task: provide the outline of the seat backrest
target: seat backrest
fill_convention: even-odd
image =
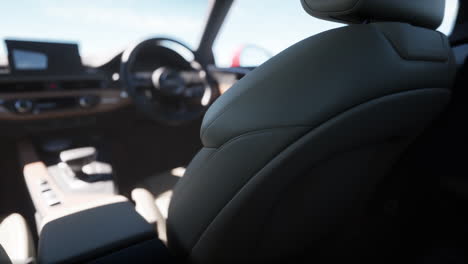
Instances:
[[[310,250],[319,251],[322,243],[354,217],[358,217],[378,184],[388,173],[394,162],[411,141],[442,111],[449,101],[455,70],[454,60],[447,38],[434,30],[441,22],[444,11],[444,0],[301,0],[308,13],[321,18],[356,24],[328,31],[306,39],[285,50],[250,73],[219,98],[206,113],[201,130],[201,137],[204,147],[191,162],[183,179],[176,185],[167,220],[168,243],[171,250],[192,262],[209,263],[267,261],[271,262],[283,260]]]

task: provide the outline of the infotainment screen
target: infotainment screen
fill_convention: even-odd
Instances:
[[[32,75],[36,76],[41,75],[45,75],[49,76],[54,75],[78,75],[83,74],[84,70],[79,53],[78,45],[73,43],[63,43],[41,42],[33,41],[13,40],[9,39],[5,40],[8,52],[8,57],[11,75]]]

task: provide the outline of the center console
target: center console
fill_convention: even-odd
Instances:
[[[38,259],[40,263],[108,263],[149,262],[166,263],[170,258],[165,246],[157,237],[156,229],[153,222],[146,220],[136,211],[135,206],[126,197],[119,195],[114,179],[114,172],[110,156],[113,148],[108,146],[104,135],[83,132],[81,125],[68,125],[68,120],[89,119],[96,115],[81,117],[83,115],[109,111],[127,105],[130,101],[120,88],[109,84],[111,80],[115,83],[119,78],[118,73],[82,65],[77,45],[72,43],[53,43],[7,40],[9,66],[0,70],[0,121],[23,126],[23,124],[40,125],[41,129],[25,129],[25,135],[14,135],[19,141],[17,148],[25,182],[35,209],[35,220],[39,237]],[[61,130],[56,133],[26,133],[54,130],[55,123]],[[39,120],[28,122],[16,122],[25,120]],[[67,118],[76,115],[80,117]]]
[[[113,178],[112,165],[99,155],[100,150],[94,147],[67,148],[67,144],[50,144],[42,146],[46,151],[28,141],[24,141],[19,144],[18,149],[23,167],[23,172],[27,187],[36,210],[35,216],[39,238],[38,259],[39,263],[127,263],[131,262],[144,263],[171,263],[170,255],[165,245],[158,239],[155,225],[138,213],[134,205],[127,198],[117,194],[117,190]]]
[[[118,195],[113,178],[113,173],[111,164],[99,157],[97,149],[93,147],[75,148],[62,150],[58,149],[46,155],[45,154],[39,155],[36,147],[28,141],[24,141],[19,144],[18,149],[23,168],[23,173],[27,187],[36,210],[35,216],[38,231],[40,232],[43,226],[48,222],[72,213],[99,206],[118,202],[127,201],[125,197]]]

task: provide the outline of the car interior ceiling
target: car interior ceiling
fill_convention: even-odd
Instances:
[[[374,261],[377,254],[381,263],[392,263],[406,261],[414,263],[468,263],[468,180],[466,176],[465,155],[467,130],[463,123],[466,108],[468,71],[468,1],[460,0],[458,17],[452,34],[449,39],[457,61],[457,74],[452,90],[452,98],[447,108],[404,152],[393,167],[389,176],[379,184],[370,203],[366,205],[365,215],[348,223],[323,243],[335,243],[331,249],[341,252],[335,261],[353,259]],[[169,171],[179,167],[187,167],[193,158],[203,146],[199,136],[204,116],[200,115],[187,122],[182,122],[175,125],[157,121],[144,115],[132,104],[112,111],[68,117],[28,120],[0,120],[0,217],[16,212],[24,216],[30,228],[37,248],[41,226],[37,225],[36,207],[30,197],[23,173],[25,165],[41,161],[47,166],[53,166],[59,161],[59,151],[93,146],[97,151],[98,160],[112,164],[112,176],[116,193],[131,200],[134,188],[145,188],[151,191],[152,195],[157,196],[171,190],[179,178]],[[217,1],[213,8],[202,41],[207,43],[204,47],[211,47],[233,1]],[[231,85],[244,77],[251,69],[213,69],[210,75],[217,85]],[[201,64],[214,61],[211,50],[199,50]],[[119,71],[119,57],[102,66],[102,70]],[[142,57],[156,57],[162,54],[142,51]],[[175,55],[165,54],[172,62]],[[139,65],[145,69],[146,60]],[[334,252],[325,252],[326,257]]]

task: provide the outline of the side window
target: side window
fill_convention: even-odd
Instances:
[[[232,66],[236,59],[240,59],[240,66],[257,66],[270,57],[278,53],[297,42],[310,36],[337,27],[343,26],[343,24],[336,23],[320,20],[310,16],[303,10],[299,0],[290,1],[280,0],[236,0],[233,5],[214,45],[214,52],[217,66],[224,67],[228,67]],[[243,50],[248,54],[242,62],[243,56],[240,56]],[[249,61],[244,61],[248,58]]]
[[[257,66],[288,47],[301,40],[324,31],[343,26],[344,24],[337,23],[321,20],[310,16],[303,10],[299,0],[292,1],[278,0],[236,0],[228,16],[214,45],[214,51],[216,62],[218,67]],[[458,11],[458,0],[446,0],[445,18],[438,30],[447,35],[451,33],[456,19],[456,15]]]
[[[449,35],[450,35],[454,27],[456,20],[458,12],[459,4],[459,0],[446,0],[446,5],[445,10],[444,19],[441,25],[437,30],[443,33],[448,36]]]

